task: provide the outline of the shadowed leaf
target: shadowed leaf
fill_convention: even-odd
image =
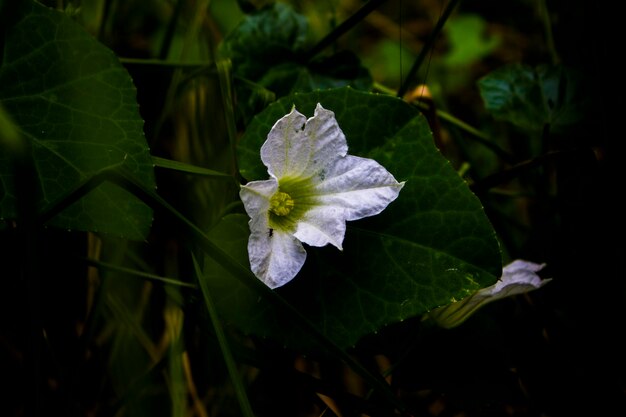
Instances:
[[[143,132],[143,122],[138,111],[135,89],[130,78],[113,53],[95,40],[67,16],[33,2],[24,2],[8,28],[4,40],[4,54],[0,69],[0,102],[18,127],[22,136],[31,142],[32,154],[40,185],[40,197],[37,202],[38,208],[42,209],[70,193],[82,182],[103,169],[117,166],[131,172],[147,187],[154,187],[152,162]],[[133,239],[144,239],[152,222],[152,211],[131,194],[111,184],[104,184],[56,216],[50,223],[63,228],[103,232]],[[16,211],[12,173],[7,162],[11,155],[0,151],[0,218],[14,218]]]
[[[524,65],[514,64],[496,70],[481,79],[478,84],[487,110],[491,112],[495,118],[508,121],[521,128],[533,131],[541,131],[547,123],[553,132],[560,132],[569,129],[578,124],[582,121],[587,103],[587,98],[581,89],[580,75],[574,71],[560,66],[550,66],[546,65],[535,68]]]

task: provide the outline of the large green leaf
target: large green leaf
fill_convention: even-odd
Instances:
[[[519,64],[512,64],[494,71],[481,79],[478,84],[487,110],[491,112],[496,118],[508,121],[524,129],[532,131],[541,131],[547,123],[553,132],[562,132],[578,124],[582,121],[588,101],[580,82],[581,76],[573,70],[560,66],[552,66],[546,65],[535,68]]]
[[[421,314],[435,307],[447,304],[496,281],[501,272],[500,252],[493,230],[478,200],[435,147],[427,122],[414,108],[396,98],[364,93],[345,88],[291,96],[278,101],[254,119],[240,143],[240,166],[247,179],[267,178],[266,168],[260,162],[259,149],[274,122],[289,111],[294,104],[300,112],[310,116],[318,102],[335,113],[338,121],[347,138],[351,154],[372,157],[382,164],[400,180],[407,181],[398,199],[379,215],[349,223],[342,253],[331,247],[307,249],[309,256],[304,268],[293,281],[277,290],[337,344],[344,347],[352,345],[361,337],[391,323]],[[211,285],[223,317],[247,331],[280,340],[285,344],[302,346],[306,341],[290,324],[289,320],[211,261],[205,264],[205,276]],[[247,263],[246,245],[249,233],[246,216],[238,215],[227,218],[210,233],[211,238],[241,262]]]
[[[94,39],[67,16],[33,2],[23,2],[3,29],[4,40],[2,61],[0,65],[0,103],[11,116],[24,138],[30,142],[40,185],[39,209],[43,209],[69,193],[81,183],[100,170],[112,167],[119,167],[133,173],[145,187],[154,187],[152,163],[143,131],[143,122],[139,114],[136,99],[136,91],[130,78],[113,53]],[[134,239],[143,239],[151,226],[152,211],[131,194],[111,184],[105,183],[59,214],[50,223],[63,228],[103,232]],[[0,151],[0,218],[13,218],[16,214],[13,179],[8,162],[9,154]]]

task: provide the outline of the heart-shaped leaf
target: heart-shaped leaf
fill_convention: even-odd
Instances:
[[[534,68],[519,64],[512,64],[496,70],[481,79],[478,84],[487,110],[491,112],[495,118],[508,121],[519,127],[532,131],[541,131],[547,123],[553,132],[563,132],[582,122],[588,104],[588,95],[583,90],[581,83],[581,76],[573,70],[557,65],[551,66],[545,65]]]
[[[500,253],[495,234],[478,200],[435,147],[427,122],[413,107],[396,98],[364,93],[346,88],[291,96],[278,101],[254,119],[240,143],[240,165],[245,177],[252,179],[267,178],[267,171],[260,161],[259,149],[274,122],[294,106],[305,115],[312,115],[317,102],[334,113],[347,138],[351,154],[371,157],[387,168],[397,179],[406,183],[399,196],[385,211],[374,217],[349,223],[342,253],[331,247],[307,248],[309,257],[298,277],[277,291],[315,323],[322,332],[339,346],[346,347],[355,344],[359,338],[392,323],[421,314],[435,307],[447,304],[495,282],[501,271]],[[298,329],[294,329],[290,320],[210,260],[206,260],[204,277],[209,281],[222,316],[248,332],[276,339],[288,345],[301,347],[308,342]],[[249,234],[246,215],[227,216],[210,234],[213,241],[243,263],[247,263],[246,245]]]
[[[0,103],[18,127],[23,138],[29,141],[40,187],[40,197],[37,202],[40,211],[72,192],[81,183],[103,169],[117,167],[133,173],[145,187],[154,187],[152,162],[143,132],[143,121],[139,115],[135,89],[129,75],[112,52],[94,39],[67,16],[34,2],[19,2],[9,20],[5,18],[3,56],[0,65]],[[133,239],[144,239],[152,222],[152,210],[125,190],[105,182],[52,219],[49,223],[63,228],[103,232]],[[8,152],[0,152],[0,218],[14,218],[16,214],[15,193]]]

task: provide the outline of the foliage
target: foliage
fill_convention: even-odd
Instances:
[[[624,301],[615,261],[618,250],[604,239],[603,231],[616,229],[614,176],[601,92],[589,85],[596,67],[584,48],[571,46],[568,35],[579,32],[582,6],[516,0],[509,4],[442,2],[370,2],[172,1],[50,1],[45,3],[0,1],[0,250],[2,367],[8,387],[1,415],[55,414],[156,416],[219,415],[517,415],[524,416],[616,413],[623,391],[622,347],[617,331]],[[250,270],[248,255],[249,220],[238,195],[240,184],[269,177],[259,152],[273,124],[293,108],[310,117],[317,103],[334,112],[353,155],[374,159],[405,184],[398,198],[377,216],[349,222],[342,249],[307,247],[308,260],[293,282],[271,291]],[[541,263],[545,288],[490,304],[504,264],[519,258]],[[460,310],[464,324],[447,331],[436,326],[436,312]],[[466,313],[463,306],[477,299],[488,306]],[[585,356],[587,348],[606,369]]]
[[[240,168],[243,175],[250,180],[266,178],[265,168],[260,163],[259,150],[272,124],[294,105],[306,114],[312,114],[315,105],[319,103],[333,109],[350,145],[350,152],[356,155],[373,158],[381,163],[406,184],[399,199],[381,214],[370,220],[350,223],[342,256],[321,250],[307,274],[302,274],[286,297],[292,304],[300,306],[302,311],[328,337],[341,347],[353,346],[359,338],[388,324],[415,316],[495,282],[501,271],[498,243],[479,203],[456,173],[433,145],[427,122],[416,110],[399,99],[341,89],[285,97],[270,106],[253,120],[240,142]],[[258,302],[254,291],[250,291],[211,264],[208,268],[208,281],[214,284],[227,318],[231,317],[246,330],[279,340],[286,345],[301,344],[301,335],[283,332],[290,325],[279,318],[281,314]],[[229,218],[221,233],[231,245],[230,252],[239,254],[242,263],[246,263],[247,233],[243,217]],[[239,241],[239,249],[232,244]]]
[[[540,131],[548,124],[556,133],[579,125],[585,112],[588,95],[583,93],[580,84],[580,75],[574,71],[555,65],[546,65],[535,68],[517,64],[503,67],[489,74],[479,81],[479,86],[487,109],[497,118],[508,121],[524,129],[532,131]]]
[[[37,176],[36,182],[42,189],[30,191],[41,195],[33,198],[35,204],[44,211],[68,196],[77,186],[100,171],[113,167],[125,169],[138,177],[145,186],[154,187],[152,164],[143,132],[132,82],[112,52],[94,40],[77,25],[56,12],[37,4],[24,3],[16,12],[14,24],[6,28],[4,55],[0,70],[0,103],[11,116],[25,140],[29,141]],[[147,235],[152,219],[151,210],[127,192],[109,184],[104,184],[91,192],[78,203],[72,204],[51,220],[51,224],[62,228],[109,233],[135,239],[143,239]],[[15,187],[9,162],[11,155],[3,152],[0,166],[1,194],[0,218],[13,219],[16,215]]]

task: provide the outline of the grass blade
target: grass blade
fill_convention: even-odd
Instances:
[[[233,180],[232,176],[221,172],[177,161],[154,156],[152,158],[156,167],[168,169],[191,174],[205,176],[218,179],[224,179]]]
[[[247,396],[246,391],[239,374],[220,321],[214,304],[211,297],[206,281],[203,279],[201,270],[197,262],[196,258],[192,255],[195,272],[203,297],[204,301],[212,323],[226,366],[236,393],[238,402],[244,417],[255,417]]]

